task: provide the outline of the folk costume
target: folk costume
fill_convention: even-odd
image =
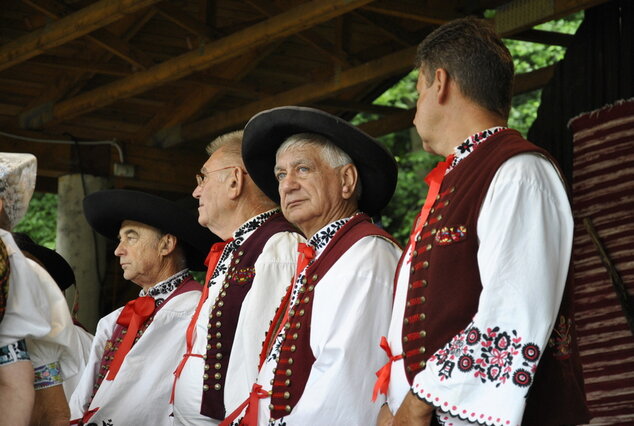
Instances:
[[[389,385],[387,401],[392,412],[396,412],[409,391],[436,408],[434,421],[441,424],[530,425],[553,425],[585,423],[588,419],[584,403],[583,384],[576,345],[572,311],[572,289],[568,279],[573,230],[573,220],[564,184],[549,155],[510,129],[492,128],[472,136],[455,149],[455,153],[429,175],[430,193],[399,264],[394,307],[385,350],[391,352],[391,360],[383,371],[384,391]]]
[[[366,425],[374,423],[381,404],[371,402],[373,371],[385,362],[386,355],[374,349],[383,332],[387,330],[391,308],[393,272],[401,251],[390,235],[374,225],[366,214],[358,213],[351,217],[341,218],[325,226],[309,239],[308,244],[298,247],[298,264],[295,281],[279,307],[262,349],[259,373],[249,398],[225,423],[293,425]],[[243,147],[243,157],[248,171],[260,188],[273,199],[279,199],[276,182],[272,172],[277,149],[288,136],[304,132],[321,134],[345,151],[352,159],[358,170],[363,189],[358,208],[375,216],[391,198],[396,183],[396,166],[390,154],[376,141],[341,119],[314,109],[297,107],[282,107],[260,113],[250,120],[245,129]]]
[[[57,362],[63,367],[65,374],[70,375],[76,374],[81,369],[74,349],[78,346],[77,337],[72,331],[72,321],[64,296],[48,273],[39,265],[23,255],[9,232],[0,229],[0,236],[4,262],[3,268],[2,291],[6,296],[3,319],[0,323],[0,366],[23,360],[29,360],[25,339],[49,345],[55,348],[58,354]],[[17,224],[25,214],[35,186],[36,172],[36,158],[30,154],[0,153],[0,193],[9,228]]]
[[[185,425],[217,424],[246,398],[257,375],[257,364],[263,338],[280,300],[291,283],[295,268],[295,249],[304,239],[297,229],[285,220],[279,211],[275,209],[260,214],[250,219],[235,231],[230,241],[216,244],[212,249],[208,258],[207,294],[201,300],[200,311],[191,321],[192,332],[186,333],[189,343],[178,370],[174,390],[174,423]]]
[[[190,276],[189,269],[202,269],[204,256],[217,237],[199,226],[195,214],[167,200],[137,191],[107,190],[90,194],[84,201],[84,212],[91,226],[106,237],[113,239],[117,237],[122,221],[132,220],[149,225],[175,236],[186,254],[187,268],[141,292],[139,297],[101,319],[98,324],[87,367],[70,401],[72,424],[107,424],[112,426],[138,424],[171,425],[171,408],[169,403],[174,371],[185,348],[184,334],[203,287]]]
[[[93,336],[78,325],[73,324],[68,326],[68,332],[75,335],[72,339],[73,346],[71,349],[78,363],[77,371],[73,374],[61,365],[64,358],[63,348],[58,345],[51,343],[29,338],[25,339],[33,366],[35,379],[34,384],[35,390],[61,385],[68,400],[72,394],[86,365],[92,343]],[[41,277],[42,280],[50,279],[48,275],[54,280],[59,289],[63,292],[75,283],[75,276],[71,266],[67,263],[65,259],[55,251],[37,244],[25,233],[15,232],[12,235],[20,250],[28,257],[42,265],[48,274]]]

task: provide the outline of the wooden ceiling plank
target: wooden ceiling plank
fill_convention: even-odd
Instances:
[[[18,39],[11,41],[0,48],[0,71],[25,61],[46,51],[47,50],[83,36],[137,11],[150,6],[160,0],[101,0],[48,25],[44,28],[34,31]]]
[[[197,49],[166,61],[147,70],[138,72],[128,77],[79,95],[73,98],[60,102],[53,106],[51,121],[58,121],[70,118],[102,107],[119,99],[133,96],[156,86],[178,79],[240,55],[249,50],[301,31],[367,4],[370,0],[322,0],[304,3],[281,14]]]
[[[278,106],[292,104],[299,104],[316,101],[358,84],[365,83],[401,72],[407,71],[412,65],[412,59],[415,53],[416,47],[411,47],[381,58],[344,71],[327,81],[321,81],[307,84],[256,102],[228,111],[220,113],[182,127],[182,139],[186,140],[202,138],[236,127],[244,123],[251,117],[260,111]]]
[[[149,124],[144,127],[143,133],[139,135],[142,140],[147,140],[148,144],[153,143],[162,145],[164,131],[171,132],[170,128],[181,124],[193,118],[216,97],[227,90],[221,87],[203,89],[197,88],[175,100],[173,104],[167,106],[155,116]],[[242,55],[229,63],[217,68],[213,73],[217,77],[234,79],[234,83],[239,84],[239,80],[256,67],[258,63],[270,55],[272,51],[276,49],[279,43],[274,43],[261,51],[250,55]]]
[[[94,76],[95,72],[91,71],[85,72],[77,72],[61,72],[56,76],[52,78],[55,83],[28,104],[24,109],[19,118],[20,126],[24,128],[39,128],[50,118],[47,115],[48,106],[66,96],[71,96],[76,93]],[[120,21],[121,25],[114,31],[118,31],[122,34],[115,34],[115,36],[121,36],[126,41],[132,38],[136,33],[142,29],[145,24],[156,12],[152,10],[150,10],[139,19],[137,15],[132,15]],[[89,46],[89,53],[91,53],[95,63],[106,63],[114,56],[109,52],[95,46]]]
[[[155,63],[142,51],[133,47],[126,41],[121,39],[105,29],[98,29],[93,32],[86,35],[86,38],[100,47],[119,57],[132,65],[134,69],[146,69]],[[56,0],[21,0],[26,4],[46,15],[48,17],[58,20],[77,11]]]
[[[154,7],[163,17],[179,26],[187,31],[196,35],[206,41],[210,41],[214,38],[218,38],[224,36],[219,31],[208,26],[204,23],[185,12],[179,7],[169,2],[163,2]]]
[[[400,28],[382,17],[378,15],[368,13],[362,10],[358,10],[352,13],[352,15],[378,30],[385,35],[403,46],[408,46],[419,43],[421,40],[416,40]]]
[[[315,32],[307,29],[306,31],[296,34],[296,36],[320,52],[344,67],[349,67],[350,65],[347,60],[335,46]],[[247,0],[245,1],[266,16],[271,17],[283,12],[283,9],[268,0]]]
[[[125,65],[112,64],[104,62],[96,62],[77,59],[65,58],[47,55],[41,55],[35,59],[32,59],[29,64],[84,73],[93,73],[109,75],[120,77],[126,76],[132,73],[131,68]]]
[[[366,10],[384,15],[396,17],[402,19],[417,21],[440,26],[448,21],[441,19],[429,16],[430,9],[411,3],[388,1],[376,1],[362,8]]]

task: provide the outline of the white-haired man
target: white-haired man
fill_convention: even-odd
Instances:
[[[196,314],[192,319],[187,334],[187,350],[177,374],[174,399],[174,423],[184,425],[217,424],[248,395],[257,374],[257,364],[263,338],[280,300],[293,277],[297,245],[305,239],[281,214],[276,204],[259,189],[245,170],[241,155],[242,131],[227,133],[211,142],[207,150],[209,157],[201,169],[193,195],[199,202],[199,224],[215,233],[224,241],[213,246],[207,259],[208,270],[205,287]]]

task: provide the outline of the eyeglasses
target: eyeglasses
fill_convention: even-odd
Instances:
[[[216,172],[233,168],[238,168],[244,175],[249,174],[239,166],[228,166],[222,168],[211,171],[204,173],[196,173],[195,177],[198,186],[202,186],[204,183],[208,175],[212,173]]]

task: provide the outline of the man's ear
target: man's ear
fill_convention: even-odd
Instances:
[[[356,187],[358,183],[358,173],[356,167],[351,163],[345,165],[341,167],[340,174],[342,186],[342,197],[347,200],[353,196]]]
[[[232,200],[236,199],[242,194],[245,183],[244,175],[245,176],[240,167],[233,167],[231,171],[225,182],[227,186],[229,194],[229,198]]]
[[[449,91],[450,77],[447,71],[443,68],[438,68],[435,72],[433,85],[436,90],[436,92],[438,103],[442,103],[446,101]]]
[[[159,253],[164,256],[171,254],[176,248],[177,244],[177,237],[171,234],[164,234],[159,241]]]

